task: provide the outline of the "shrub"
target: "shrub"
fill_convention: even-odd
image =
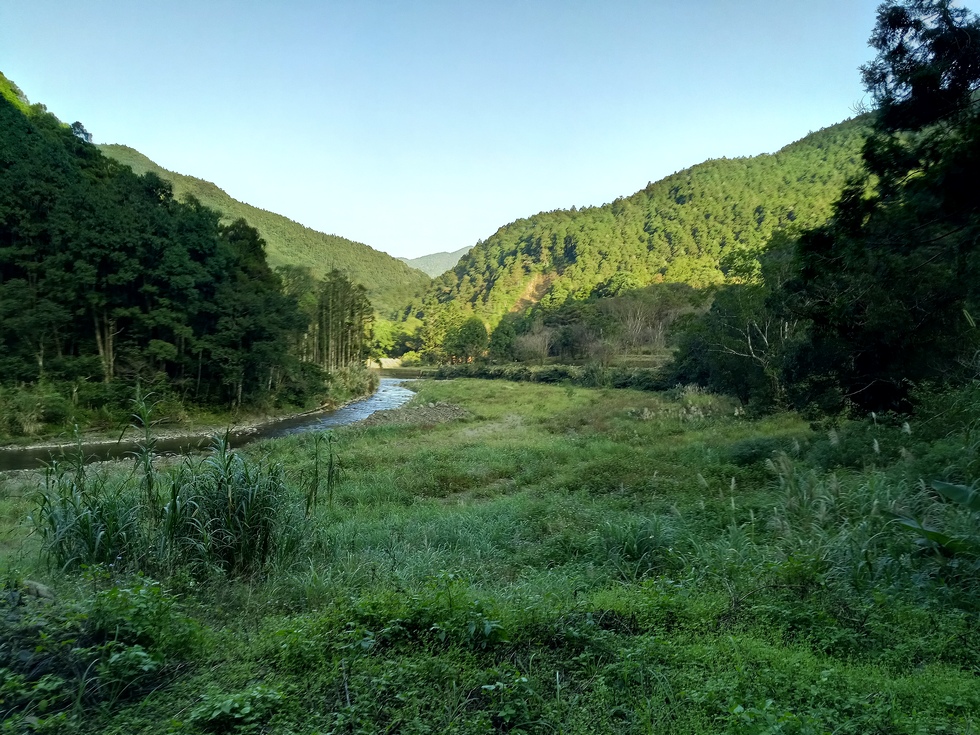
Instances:
[[[140,511],[138,500],[126,487],[112,481],[103,473],[86,469],[83,456],[65,463],[54,462],[46,468],[43,486],[37,496],[37,507],[29,519],[40,536],[44,555],[62,570],[89,565],[127,563],[134,562],[142,552],[139,521]]]
[[[189,722],[203,729],[213,732],[232,732],[239,728],[243,728],[255,725],[268,717],[282,700],[282,695],[277,691],[263,684],[257,684],[244,691],[234,694],[207,694],[202,697],[203,702],[190,713]]]
[[[728,448],[728,458],[731,463],[740,466],[747,466],[770,459],[777,453],[786,449],[785,442],[777,437],[759,436],[737,441]]]
[[[64,597],[45,599],[19,595],[13,588],[0,598],[0,612],[6,624],[0,628],[0,718],[4,723],[2,732],[63,731],[69,724],[68,707],[112,701],[142,693],[158,685],[172,665],[194,650],[200,628],[180,611],[177,600],[157,583],[142,577],[104,587],[110,571],[103,567],[88,571],[80,599]]]

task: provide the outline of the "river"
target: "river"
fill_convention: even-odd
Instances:
[[[379,387],[374,394],[346,405],[334,411],[296,416],[264,424],[255,428],[228,435],[232,447],[239,447],[255,441],[326,429],[355,423],[380,410],[396,408],[406,403],[415,394],[404,385],[408,380],[395,378],[381,378]],[[67,453],[76,455],[80,450],[87,463],[123,458],[131,455],[139,447],[135,441],[108,441],[37,448],[0,449],[0,471],[35,469]],[[154,449],[157,454],[184,454],[205,450],[211,443],[211,435],[194,434],[190,435],[159,438]]]

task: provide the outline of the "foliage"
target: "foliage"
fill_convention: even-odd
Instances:
[[[980,80],[980,23],[972,13],[943,0],[895,0],[881,5],[871,43],[879,55],[863,69],[865,82],[878,107],[862,152],[863,170],[853,176],[833,207],[833,217],[824,225],[804,231],[794,238],[774,237],[757,271],[736,264],[740,282],[718,293],[708,313],[689,322],[679,340],[681,348],[669,372],[677,380],[694,382],[738,396],[743,402],[765,410],[777,405],[796,407],[814,418],[827,413],[910,411],[923,386],[962,385],[976,378],[980,339],[972,314],[977,311],[978,255],[976,248],[980,209],[966,193],[978,187],[980,118],[974,99]]]
[[[324,438],[289,437],[158,471],[149,445],[133,471],[52,466],[35,517],[42,554],[58,550],[74,565],[92,552],[130,569],[152,568],[180,586],[206,623],[195,631],[167,592],[145,579],[119,584],[83,579],[77,615],[67,615],[11,571],[5,592],[12,625],[0,630],[0,700],[11,713],[2,728],[75,728],[79,733],[195,730],[288,732],[861,733],[977,732],[980,603],[978,386],[969,368],[973,280],[944,303],[934,292],[956,242],[969,275],[975,186],[955,192],[950,182],[970,183],[973,108],[943,107],[945,118],[916,131],[917,102],[963,100],[935,88],[961,69],[903,77],[896,65],[894,100],[902,134],[893,135],[883,114],[865,154],[873,176],[844,194],[828,226],[802,234],[795,262],[778,238],[766,255],[725,259],[731,282],[707,303],[663,301],[688,332],[679,352],[688,377],[713,384],[767,409],[782,403],[807,407],[811,425],[792,412],[747,413],[735,399],[666,381],[664,372],[607,366],[597,353],[586,366],[466,363],[439,367],[440,380],[421,384],[419,402],[462,408],[457,421],[351,427],[331,433],[328,462],[342,456],[344,474],[329,503],[317,503]],[[576,299],[556,293],[490,344],[498,360],[535,346],[543,363],[553,345],[570,352],[584,342],[576,328],[626,320],[605,310],[637,298],[636,283],[608,271]],[[910,0],[881,6],[878,34],[884,59],[929,65],[972,35],[973,19],[950,3]],[[473,313],[450,298],[419,333],[419,347],[433,357]],[[923,356],[924,334],[892,339],[903,324],[903,288],[936,312],[936,355]],[[877,408],[850,420],[821,413],[834,399]],[[882,291],[881,304],[844,318],[864,289]],[[547,296],[549,274],[531,274],[529,297]],[[908,355],[867,357],[858,333],[870,351],[901,343]],[[874,363],[878,390],[850,393]],[[904,282],[876,283],[870,263]],[[711,263],[687,261],[709,281]],[[903,275],[884,266],[923,266]]]
[[[445,318],[443,312],[454,309],[481,317],[493,329],[508,312],[521,312],[536,303],[561,303],[586,300],[591,294],[607,297],[659,282],[682,283],[701,288],[725,281],[721,263],[741,254],[741,260],[750,263],[773,234],[787,228],[811,227],[824,223],[847,180],[859,171],[859,153],[869,122],[863,117],[814,133],[776,153],[741,159],[708,161],[649,185],[643,190],[600,207],[544,212],[506,225],[467,253],[453,270],[437,278],[413,311],[429,323]],[[732,278],[742,278],[740,271],[732,273]]]
[[[925,546],[932,548],[946,556],[960,555],[968,559],[973,558],[975,570],[980,571],[980,523],[975,523],[971,533],[966,536],[956,536],[929,526],[914,518],[896,516],[899,523],[915,532]],[[935,480],[930,485],[940,496],[962,507],[976,518],[980,511],[980,494],[975,487],[952,484]]]
[[[212,453],[199,465],[192,467],[186,465],[165,480],[169,485],[169,498],[162,510],[159,527],[156,531],[156,558],[150,561],[167,569],[185,566],[200,572],[215,569],[231,576],[249,576],[259,573],[274,559],[278,549],[288,545],[291,540],[288,529],[290,505],[281,467],[268,467],[246,461],[241,454],[231,451],[225,439],[217,439]]]
[[[373,312],[364,287],[353,283],[339,271],[333,270],[318,282],[309,270],[293,266],[278,269],[285,283],[287,293],[298,300],[307,317],[308,325],[305,333],[298,340],[295,352],[304,362],[311,362],[330,373],[351,368],[362,364],[368,355],[373,319]]]
[[[287,347],[293,334],[306,328],[294,302],[282,294],[280,281],[265,263],[263,239],[242,220],[221,224],[218,214],[196,202],[177,203],[169,184],[152,174],[140,177],[104,156],[46,112],[33,110],[27,114],[4,99],[0,101],[0,132],[4,161],[0,168],[0,359],[4,384],[56,382],[72,385],[73,399],[90,380],[156,383],[162,376],[192,401],[237,404],[280,386],[298,368]],[[19,429],[30,434],[31,419],[24,418]]]
[[[170,577],[205,628],[184,636],[180,615],[167,617],[151,582],[82,582],[77,588],[100,631],[118,628],[126,649],[112,643],[98,661],[116,657],[117,676],[89,685],[76,711],[77,679],[30,681],[14,717],[37,716],[45,687],[69,693],[48,711],[64,713],[63,730],[81,732],[188,731],[619,732],[972,732],[980,715],[973,672],[980,660],[975,638],[978,580],[971,557],[923,548],[895,516],[915,518],[958,539],[976,533],[975,514],[928,488],[950,445],[971,443],[971,416],[950,414],[940,430],[934,417],[945,409],[937,398],[924,419],[881,416],[836,426],[837,446],[791,413],[749,419],[735,411],[735,402],[689,387],[658,393],[541,383],[461,379],[422,383],[419,401],[461,405],[470,418],[431,426],[350,427],[331,432],[345,471],[331,504],[320,501],[303,522],[303,491],[315,466],[315,435],[269,441],[242,453],[284,468],[293,517],[306,542],[254,576],[195,576],[178,566]],[[142,476],[122,468],[120,476],[139,495]],[[125,671],[135,684],[109,702]],[[97,662],[87,676],[103,676]],[[28,602],[47,611],[51,602]]]
[[[54,566],[65,571],[103,564],[118,569],[170,575],[180,570],[203,577],[215,572],[231,576],[255,576],[280,555],[296,549],[298,504],[288,493],[282,469],[246,460],[242,455],[231,451],[226,439],[216,438],[212,453],[197,463],[188,460],[167,472],[155,469],[151,448],[145,447],[137,458],[141,479],[122,477],[86,467],[81,453],[64,463],[54,462],[47,467],[30,522],[41,541],[41,554]]]
[[[973,14],[944,0],[894,0],[881,6],[871,42],[879,54],[864,70],[866,85],[879,107],[873,132],[862,153],[867,172],[851,183],[835,206],[835,217],[826,226],[807,233],[799,243],[799,278],[790,286],[798,315],[812,323],[810,342],[801,355],[812,395],[834,395],[865,410],[909,409],[912,388],[927,381],[962,381],[976,376],[975,355],[979,339],[970,314],[976,310],[979,257],[976,248],[980,211],[974,198],[965,194],[980,185],[980,118],[973,95],[980,82],[980,22]]]
[[[217,695],[207,694],[202,697],[203,702],[192,710],[188,719],[190,723],[211,732],[247,732],[270,714],[282,699],[282,694],[262,684],[257,684],[241,692],[231,695]]]
[[[266,243],[269,262],[273,268],[296,267],[308,269],[315,278],[325,278],[333,271],[340,272],[353,283],[365,288],[367,296],[380,315],[391,316],[401,310],[427,286],[430,279],[423,273],[397,259],[363,244],[335,235],[315,231],[278,214],[266,211],[235,200],[213,183],[164,169],[134,149],[121,145],[100,145],[99,149],[107,157],[129,167],[138,174],[153,174],[172,186],[175,197],[182,200],[194,199],[220,214],[224,223],[242,219],[257,230]]]
[[[9,93],[0,100],[0,325],[0,433],[7,436],[34,436],[56,425],[113,425],[136,383],[151,387],[179,418],[187,407],[218,406],[239,410],[245,407],[306,406],[327,397],[326,372],[350,368],[367,356],[373,312],[366,290],[335,269],[321,283],[310,270],[295,266],[274,272],[266,261],[267,242],[243,218],[228,220],[191,197],[179,203],[170,184],[151,171],[140,176],[104,155],[83,136],[40,108],[18,105],[16,89],[3,80]]]
[[[161,685],[198,644],[200,627],[182,612],[175,597],[154,581],[141,577],[113,583],[104,567],[89,570],[83,594],[66,599],[33,598],[15,586],[7,588],[0,605],[7,624],[0,634],[0,715],[4,723],[2,732],[64,731],[78,727],[84,709],[102,703],[117,705],[127,699],[141,697]]]
[[[480,317],[471,317],[457,327],[452,329],[447,333],[443,343],[443,350],[449,356],[465,362],[481,357],[487,349],[489,338],[486,327]]]

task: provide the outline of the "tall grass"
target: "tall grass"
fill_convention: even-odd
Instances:
[[[186,462],[169,478],[170,500],[164,508],[161,529],[165,548],[162,557],[169,567],[185,564],[214,567],[228,575],[249,576],[260,572],[268,563],[295,543],[297,529],[292,516],[298,509],[298,503],[286,484],[284,473],[280,465],[267,466],[247,460],[241,455],[230,450],[226,439],[217,439],[209,456],[197,465]]]
[[[50,562],[65,570],[91,565],[139,564],[143,548],[140,518],[140,505],[128,486],[123,485],[103,471],[90,470],[73,463],[52,462],[46,469],[42,487],[37,495],[36,508],[29,519],[42,541],[43,553]]]
[[[814,433],[795,415],[754,420],[735,414],[732,404],[681,388],[664,394],[483,381],[433,381],[422,388],[420,399],[460,404],[472,418],[429,427],[363,427],[335,431],[329,448],[326,437],[300,436],[255,445],[238,455],[217,443],[210,456],[165,469],[143,464],[119,487],[138,505],[145,496],[139,481],[144,466],[153,467],[159,515],[136,512],[139,538],[158,545],[133,566],[180,582],[183,569],[195,575],[220,574],[227,582],[183,587],[214,637],[176,684],[140,702],[139,708],[98,713],[89,732],[164,731],[157,723],[203,727],[187,717],[204,703],[245,702],[257,682],[286,693],[277,711],[255,727],[270,732],[879,733],[978,732],[979,598],[976,568],[957,552],[947,557],[895,518],[915,518],[960,537],[976,527],[976,513],[943,500],[919,468],[946,465],[948,449],[963,437],[945,436],[941,458],[929,456],[929,447],[893,443],[910,435],[897,428],[890,435],[875,428],[838,426],[839,446],[823,446],[824,433]],[[344,483],[324,502],[329,450],[344,459]]]
[[[211,452],[202,460],[187,459],[167,471],[155,466],[151,446],[144,444],[136,455],[137,471],[127,476],[86,466],[82,455],[48,465],[30,520],[41,541],[42,555],[54,566],[65,570],[102,564],[121,570],[169,575],[183,568],[198,576],[216,572],[235,577],[250,577],[262,572],[273,560],[282,560],[296,550],[304,536],[302,528],[304,516],[299,500],[287,485],[282,466],[254,461],[231,450],[226,438],[215,438]]]

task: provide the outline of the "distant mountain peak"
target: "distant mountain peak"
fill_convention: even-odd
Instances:
[[[434,278],[439,276],[455,267],[461,258],[472,249],[472,245],[452,252],[440,252],[409,259],[402,257],[397,258],[413,268],[421,271]]]

